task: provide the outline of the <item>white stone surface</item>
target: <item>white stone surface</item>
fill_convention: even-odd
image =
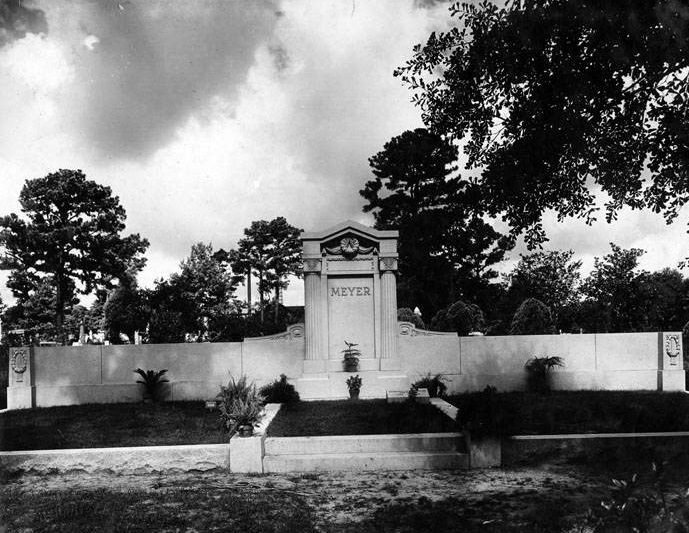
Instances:
[[[264,416],[259,425],[255,428],[253,436],[247,437],[241,437],[236,434],[230,439],[229,452],[229,467],[232,472],[243,473],[263,473],[264,444],[266,437],[266,431],[268,427],[281,408],[281,404],[272,404],[266,404],[264,411]]]

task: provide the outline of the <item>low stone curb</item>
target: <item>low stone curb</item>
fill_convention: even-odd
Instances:
[[[206,471],[227,468],[229,444],[202,444],[192,445],[99,448],[52,450],[10,451],[0,452],[0,470],[7,472],[61,473],[75,471],[91,473],[107,471],[121,473],[150,473],[168,471]]]

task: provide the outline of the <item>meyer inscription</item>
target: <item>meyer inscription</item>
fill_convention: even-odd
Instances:
[[[350,297],[353,296],[371,296],[370,287],[354,286],[356,287],[330,287],[330,296]]]

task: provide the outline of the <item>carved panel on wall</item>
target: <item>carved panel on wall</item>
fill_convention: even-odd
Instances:
[[[678,358],[681,352],[681,347],[680,338],[679,334],[666,334],[665,337],[664,347],[666,355],[670,358],[670,366],[678,366]]]
[[[416,336],[452,336],[456,337],[458,335],[454,332],[442,332],[432,331],[417,329],[413,323],[409,322],[402,321],[398,321],[398,325],[399,335],[415,337]]]
[[[262,337],[256,337],[245,339],[246,340],[257,341],[261,341],[265,340],[269,341],[282,340],[296,340],[304,338],[304,323],[299,323],[288,326],[286,331],[281,333],[276,334]]]
[[[327,254],[334,255],[340,255],[347,259],[351,260],[360,254],[368,254],[373,253],[376,249],[374,245],[367,246],[356,237],[351,235],[348,235],[340,238],[336,246],[324,246],[324,250]]]
[[[23,375],[27,368],[28,361],[28,357],[27,350],[23,349],[18,349],[13,351],[10,362],[12,370],[17,374],[15,378],[16,382],[23,382]]]

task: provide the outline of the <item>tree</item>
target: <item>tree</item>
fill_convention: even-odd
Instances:
[[[472,332],[484,330],[485,324],[485,319],[482,311],[477,305],[458,300],[448,307],[437,312],[433,318],[431,324],[431,329],[438,331],[455,331],[461,336],[465,336]]]
[[[424,46],[416,45],[412,59],[394,72],[415,92],[413,100],[422,110],[424,123],[435,132],[450,136],[464,146],[469,168],[480,170],[472,184],[486,214],[505,217],[515,235],[525,230],[527,242],[532,246],[545,241],[541,218],[545,209],[554,209],[560,217],[575,216],[592,221],[596,211],[594,190],[607,192],[606,217],[610,222],[621,207],[646,208],[663,213],[669,223],[689,198],[689,138],[686,127],[689,120],[689,18],[683,3],[665,0],[598,2],[574,0],[509,0],[502,8],[489,2],[456,4],[449,8],[458,25],[446,33],[432,33]]]
[[[529,298],[521,304],[515,313],[512,322],[510,333],[512,335],[525,335],[550,334],[554,332],[554,323],[550,309],[542,302],[534,298]]]
[[[649,331],[677,331],[682,330],[689,316],[689,309],[687,309],[687,299],[689,284],[678,270],[667,268],[649,274],[641,275],[641,295],[647,301],[644,307],[645,321]]]
[[[114,280],[129,270],[137,271],[144,267],[145,260],[142,256],[149,244],[136,233],[125,237],[120,235],[125,226],[125,211],[110,188],[88,180],[80,170],[61,170],[45,177],[26,181],[20,193],[19,201],[26,220],[13,213],[0,219],[0,245],[4,253],[0,268],[11,270],[7,285],[18,299],[26,301],[44,284],[48,283],[54,290],[53,322],[59,332],[62,328],[66,309],[74,302],[76,293],[87,294],[98,288],[111,288]]]
[[[595,258],[593,271],[583,283],[581,289],[583,294],[589,301],[597,303],[598,315],[595,319],[597,326],[597,331],[608,332],[642,331],[648,328],[648,320],[646,314],[647,301],[642,290],[643,282],[647,273],[638,271],[638,260],[645,252],[637,248],[624,249],[610,242],[612,252],[601,258]]]
[[[580,280],[581,261],[572,261],[573,251],[555,251],[541,251],[526,255],[522,255],[519,261],[512,271],[504,278],[509,282],[508,297],[515,302],[521,302],[529,298],[534,298],[543,302],[552,311],[554,321],[561,326],[560,319],[566,307],[575,305],[579,299],[578,287]]]
[[[265,294],[275,289],[276,304],[275,309],[275,322],[278,322],[280,290],[287,287],[287,276],[291,274],[298,275],[299,271],[301,244],[299,239],[301,230],[289,224],[284,217],[278,217],[270,221],[261,220],[252,222],[250,227],[244,230],[245,237],[239,240],[237,249],[229,252],[229,260],[234,272],[243,273],[246,277],[249,309],[251,309],[251,279],[252,275],[258,278],[258,289],[260,301],[261,322],[264,322]]]
[[[270,255],[267,264],[267,279],[273,285],[275,292],[274,323],[278,323],[279,317],[280,291],[287,288],[288,284],[287,275],[301,275],[301,244],[300,237],[302,230],[289,224],[284,217],[277,217],[268,223]]]
[[[451,142],[425,129],[420,128],[392,138],[381,151],[369,159],[375,179],[368,181],[360,193],[368,203],[363,207],[364,212],[373,212],[376,229],[396,229],[400,230],[399,247],[400,305],[421,308],[427,315],[449,303],[459,293],[471,292],[472,288],[498,275],[488,267],[501,260],[512,244],[472,211],[473,198],[467,194],[468,182],[456,174],[453,164],[457,157],[457,148]]]
[[[216,325],[218,317],[225,317],[236,310],[233,296],[236,282],[221,254],[214,252],[211,244],[197,243],[192,246],[189,257],[180,262],[180,272],[172,274],[168,280],[157,280],[154,290],[149,293],[148,299],[150,308],[160,310],[158,322],[156,326],[160,331],[153,336],[158,339],[163,338],[171,339],[164,342],[174,342],[180,337],[176,334],[169,335],[170,328],[163,327],[162,319],[166,316],[180,325],[182,339],[186,333],[191,333],[199,340],[215,337],[209,325]]]
[[[124,333],[133,344],[136,331],[141,331],[145,330],[149,317],[144,295],[138,288],[135,276],[127,275],[121,279],[118,287],[110,292],[103,307],[103,326],[111,343],[120,344],[120,334]]]

